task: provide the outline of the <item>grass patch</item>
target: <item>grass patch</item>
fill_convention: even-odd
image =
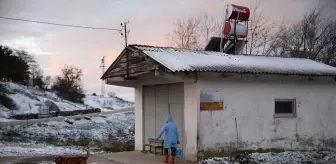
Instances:
[[[4,141],[13,142],[23,141],[27,141],[28,139],[29,138],[25,137],[19,133],[13,130],[9,130],[7,131],[2,131],[0,135],[0,140]]]
[[[247,154],[256,153],[264,153],[268,152],[279,153],[285,151],[282,149],[272,148],[268,149],[264,149],[258,148],[260,149],[252,150],[245,150],[229,151],[222,149],[212,150],[208,150],[200,151],[201,156],[202,160],[211,158],[216,157],[233,157],[237,159],[243,159],[247,157],[249,155]]]
[[[103,151],[110,152],[115,152],[130,151],[134,151],[134,142],[133,140],[130,140],[126,141],[111,141],[103,142],[101,146],[101,148]]]

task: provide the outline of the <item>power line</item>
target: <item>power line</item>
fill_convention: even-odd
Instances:
[[[49,22],[39,21],[31,20],[16,18],[12,18],[0,16],[0,19],[5,19],[10,20],[21,21],[37,23],[53,25],[60,26],[72,27],[77,28],[82,28],[98,30],[104,30],[117,31],[121,32],[121,29],[104,28],[98,27],[82,26],[77,25],[63,24]]]

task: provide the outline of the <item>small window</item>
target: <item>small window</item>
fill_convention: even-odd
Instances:
[[[294,99],[276,99],[275,102],[275,117],[294,117],[296,114],[296,100]]]

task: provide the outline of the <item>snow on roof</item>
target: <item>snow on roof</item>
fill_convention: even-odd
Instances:
[[[264,56],[253,56],[235,55],[231,55],[219,52],[205,51],[198,51],[168,47],[159,47],[140,45],[130,45],[130,46],[139,50],[167,68],[174,72],[181,71],[201,71],[220,72],[243,73],[283,74],[292,75],[304,75],[327,76],[336,76],[336,68],[331,66],[308,59],[294,58],[287,58]]]

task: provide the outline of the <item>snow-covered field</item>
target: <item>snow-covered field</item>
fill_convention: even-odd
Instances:
[[[324,151],[305,151],[307,152],[299,151],[284,151],[286,152],[276,153],[254,153],[247,155],[247,157],[240,158],[240,160],[235,160],[228,157],[220,158],[213,158],[198,163],[200,164],[238,164],[242,163],[257,164],[336,164],[336,152]]]
[[[27,127],[21,125],[12,127],[6,127],[1,130],[5,131],[9,131],[17,133],[23,137],[34,138],[54,138],[63,141],[72,140],[77,141],[82,139],[87,138],[95,140],[104,140],[108,139],[112,137],[123,137],[117,135],[124,134],[129,134],[128,129],[133,125],[134,121],[134,116],[133,112],[128,112],[124,113],[119,113],[115,114],[105,115],[106,118],[102,117],[92,117],[91,120],[82,119],[80,120],[73,120],[73,125],[63,121],[60,122],[56,121],[47,122],[36,124],[31,125]]]
[[[35,155],[41,156],[62,155],[83,155],[87,153],[81,148],[83,147],[75,146],[66,146],[68,147],[62,146],[64,147],[50,145],[46,144],[37,143],[33,142],[29,143],[21,142],[1,142],[0,140],[0,148],[1,150],[0,157],[9,156],[37,156]]]
[[[126,112],[120,113],[106,115],[103,117],[92,117],[90,121],[85,119],[77,120],[71,120],[74,124],[70,124],[63,121],[59,122],[54,121],[35,124],[28,126],[22,126],[22,125],[0,128],[0,156],[36,156],[58,154],[60,151],[67,150],[63,152],[72,154],[78,152],[78,148],[72,149],[65,147],[58,147],[52,146],[49,144],[58,145],[74,146],[76,145],[87,144],[93,148],[97,148],[99,151],[99,146],[104,144],[113,140],[120,142],[124,141],[127,142],[133,140],[132,130],[134,123],[134,112]]]
[[[12,99],[16,107],[15,109],[9,109],[0,104],[0,118],[2,118],[1,122],[6,120],[3,118],[8,118],[12,115],[16,114],[29,113],[39,113],[39,109],[45,107],[46,102],[52,102],[58,107],[60,111],[64,111],[81,110],[95,108],[99,108],[103,110],[108,110],[126,107],[133,105],[133,103],[124,100],[117,97],[108,97],[88,95],[84,98],[84,104],[74,103],[63,99],[59,97],[54,93],[42,90],[36,87],[30,87],[8,82],[0,82],[0,85],[7,90],[5,94],[11,99]]]

